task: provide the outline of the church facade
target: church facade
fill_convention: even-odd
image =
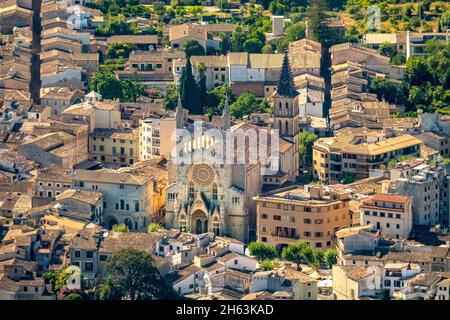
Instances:
[[[298,123],[298,107],[297,94],[294,88],[287,55],[283,64],[278,92],[274,96],[274,109],[273,128],[259,126],[246,122],[231,127],[229,109],[226,103],[223,113],[221,129],[224,134],[228,129],[232,132],[239,130],[246,132],[250,130],[256,131],[261,130],[270,131],[274,128],[279,130],[280,138],[275,140],[279,143],[277,172],[264,175],[265,167],[269,166],[260,162],[252,163],[210,163],[203,161],[188,163],[180,162],[169,158],[169,183],[166,194],[166,203],[165,226],[169,228],[177,228],[187,232],[198,233],[213,232],[218,235],[229,236],[247,242],[256,239],[256,204],[252,198],[260,193],[264,184],[271,184],[276,179],[283,177],[283,182],[293,182],[298,174],[298,150],[297,145]],[[181,115],[183,111],[179,102],[176,116],[178,129],[186,128],[185,124]],[[246,143],[244,153],[250,153],[255,151]]]

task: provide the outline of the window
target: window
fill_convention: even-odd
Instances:
[[[80,258],[80,251],[76,250],[75,252],[75,256],[76,258]]]
[[[215,183],[213,186],[212,194],[213,200],[217,200],[218,198],[218,193],[217,186]]]
[[[290,217],[290,221],[291,223],[295,223],[295,217]]]
[[[93,251],[86,251],[86,258],[92,258],[93,256]]]
[[[273,220],[280,221],[281,221],[281,216],[277,215],[273,215]]]
[[[391,285],[391,280],[386,279],[384,282],[384,286],[386,287],[390,287]]]
[[[106,261],[108,257],[107,255],[100,255],[99,257],[100,261]]]
[[[240,197],[232,197],[232,205],[240,205]]]
[[[401,282],[399,280],[395,280],[394,283],[394,287],[400,287],[401,286]]]
[[[311,219],[304,219],[304,223],[307,224],[311,224]]]
[[[139,202],[136,202],[135,205],[135,212],[139,212],[140,208]]]
[[[120,210],[124,210],[125,208],[125,203],[123,199],[121,199],[120,202]]]
[[[85,262],[85,271],[93,271],[93,263],[91,262]]]
[[[267,219],[268,217],[268,215],[266,214],[261,214],[261,219]]]

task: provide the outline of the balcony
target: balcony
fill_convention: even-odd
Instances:
[[[283,232],[279,231],[281,232],[273,232],[272,231],[271,236],[275,237],[284,238],[290,239],[297,240],[300,238],[298,235],[292,235],[288,233]]]

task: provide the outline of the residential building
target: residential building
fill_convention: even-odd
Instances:
[[[405,286],[404,281],[413,277],[420,274],[421,270],[419,264],[403,263],[390,263],[384,265],[382,272],[382,284],[381,288],[385,290],[389,290],[389,295],[390,297],[394,296],[397,291],[401,290],[401,288]]]
[[[336,132],[334,137],[322,138],[318,139],[314,144],[313,149],[313,173],[315,177],[322,181],[327,181],[331,183],[335,183],[344,180],[355,180],[367,178],[371,170],[378,169],[382,166],[386,166],[389,161],[403,155],[412,155],[419,156],[422,144],[422,141],[408,134],[393,137],[389,137],[379,132],[362,128],[345,128]]]
[[[139,133],[139,160],[145,160],[161,156],[167,159],[170,157],[172,151],[175,146],[176,139],[172,136],[176,129],[176,121],[174,117],[164,117],[160,118],[149,118],[140,120]]]
[[[322,187],[316,186],[304,186],[304,188],[296,186],[274,191],[270,193],[257,196],[255,199],[257,206],[257,232],[258,240],[278,248],[301,239],[311,244],[312,247],[324,249],[334,247],[336,243],[336,233],[337,231],[350,225],[349,216],[349,208],[348,204],[350,197],[348,193],[332,190],[326,190]]]
[[[360,300],[365,297],[374,297],[381,287],[381,268],[377,266],[360,266],[346,265],[348,266],[333,265],[332,269],[333,289],[334,300]]]
[[[408,238],[413,226],[412,199],[408,196],[393,194],[378,194],[370,198],[362,200],[361,205],[361,212],[360,221],[362,225],[369,224],[373,225],[376,229],[380,230],[381,236],[387,236],[398,239],[406,239]]]
[[[404,172],[400,177],[395,180],[395,187],[392,189],[399,193],[412,196],[413,212],[413,221],[414,225],[429,225],[433,226],[440,223],[447,225],[449,220],[448,192],[445,186],[445,174],[442,167],[434,167],[424,164],[413,167],[409,172]]]
[[[421,55],[426,55],[425,48],[427,41],[431,40],[446,41],[446,42],[450,40],[450,35],[449,31],[440,33],[436,32],[427,32],[423,33],[413,32],[407,31],[406,38],[406,57],[409,58],[410,56]]]
[[[119,101],[113,100],[103,100],[102,96],[95,92],[91,92],[85,96],[85,100],[81,103],[73,105],[63,111],[62,114],[63,121],[70,123],[86,123],[89,129],[89,133],[91,133],[96,129],[118,129],[121,123],[121,115]]]
[[[120,166],[131,165],[139,161],[139,156],[140,152],[139,147],[139,133],[137,129],[124,128],[122,129],[116,129],[96,128],[91,134],[89,140],[89,155],[90,159]]]
[[[41,92],[41,104],[45,106],[49,106],[52,110],[51,114],[55,116],[60,116],[65,109],[72,105],[81,103],[84,97],[84,93],[80,90],[67,87],[53,87],[51,88],[44,88]]]
[[[174,64],[177,60],[185,58],[185,52],[183,51],[171,49],[162,49],[164,50],[142,51],[135,51],[131,53],[125,66],[124,70],[116,70],[115,73],[119,79],[135,79],[143,83],[145,88],[153,88],[166,89],[175,84],[174,81]]]

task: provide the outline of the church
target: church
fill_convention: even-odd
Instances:
[[[284,59],[279,84],[276,92],[273,97],[273,112],[272,127],[262,127],[251,123],[247,121],[231,126],[229,106],[225,103],[220,128],[224,135],[226,131],[233,132],[255,130],[273,131],[278,130],[279,138],[273,139],[277,144],[277,171],[264,174],[265,168],[271,164],[258,162],[254,163],[213,163],[205,161],[186,163],[169,159],[169,183],[166,194],[166,202],[165,227],[170,228],[177,228],[181,230],[198,234],[212,232],[219,235],[232,237],[248,243],[256,238],[256,206],[252,198],[261,192],[264,185],[270,185],[275,188],[294,181],[298,174],[299,160],[297,138],[299,127],[299,119],[298,94],[294,86],[287,55]],[[180,102],[176,112],[176,128],[192,130],[184,120]],[[249,153],[251,146],[246,143],[244,153]],[[205,122],[204,126],[209,127]]]

